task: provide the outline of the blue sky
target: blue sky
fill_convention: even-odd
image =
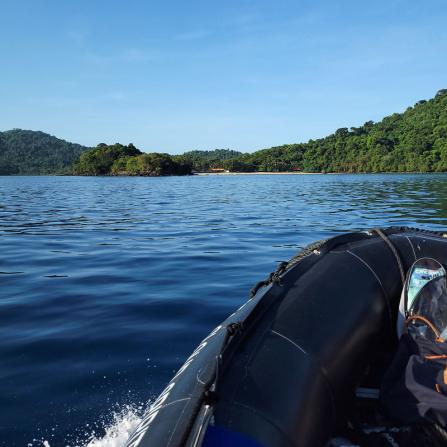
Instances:
[[[218,1],[56,0],[2,0],[0,12],[0,130],[15,128],[42,130],[71,141],[87,145],[118,142],[133,143],[144,151],[179,153],[193,149],[229,148],[246,151],[322,137],[339,128],[359,125],[370,119],[375,120],[432,96],[441,88],[447,88],[447,4],[446,0],[306,1]]]

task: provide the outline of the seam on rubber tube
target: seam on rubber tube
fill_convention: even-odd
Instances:
[[[316,363],[321,374],[323,378],[323,381],[329,393],[333,415],[336,417],[336,409],[334,393],[333,391],[331,382],[329,378],[325,367],[321,363],[317,355],[307,353],[302,347],[289,338],[282,334],[272,329],[270,332],[280,337],[298,349],[298,350],[312,358]]]
[[[392,313],[390,305],[390,299],[387,292],[386,292],[382,282],[377,274],[371,266],[362,258],[358,255],[354,253],[349,250],[346,250],[346,252],[353,256],[365,266],[369,269],[369,270],[374,276],[378,282],[380,286],[385,300],[387,305],[388,313],[391,326],[392,324]]]
[[[290,343],[306,355],[308,355],[308,354],[303,348],[293,341],[284,335],[274,330],[271,330],[272,333],[279,336],[284,339]]]

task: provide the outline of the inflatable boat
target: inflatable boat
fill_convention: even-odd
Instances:
[[[433,257],[445,265],[447,261],[447,233],[395,227],[340,235],[311,245],[289,261],[280,263],[278,269],[252,289],[249,299],[201,342],[151,407],[127,442],[126,447],[229,446],[268,447],[326,446],[332,439],[349,431],[372,407],[367,403],[375,398],[384,372],[391,360],[397,344],[396,327],[399,300],[406,272],[415,260],[422,257]]]

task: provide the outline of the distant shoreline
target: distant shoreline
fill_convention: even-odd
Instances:
[[[437,172],[433,171],[428,172],[418,171],[404,171],[400,172],[396,171],[384,171],[376,172],[372,171],[368,172],[301,172],[289,171],[279,172],[257,171],[255,172],[199,172],[191,174],[194,176],[221,176],[244,175],[349,175],[390,174],[406,175],[417,174],[446,174],[446,171],[441,171]]]
[[[400,172],[396,171],[364,172],[299,172],[289,171],[279,172],[257,171],[255,172],[196,172],[191,174],[179,175],[174,174],[154,175],[107,174],[98,175],[80,174],[63,174],[59,173],[47,174],[0,174],[0,178],[3,177],[100,177],[104,178],[147,177],[155,178],[156,177],[180,177],[203,176],[215,176],[264,175],[410,175],[414,174],[435,175],[447,175],[447,171],[440,171],[436,172],[432,171],[428,172],[424,171],[410,171]]]
[[[322,172],[301,172],[291,171],[277,172],[259,171],[254,172],[197,172],[192,175],[207,176],[221,176],[242,175],[322,175],[327,174]],[[339,174],[337,173],[330,173],[333,174]]]

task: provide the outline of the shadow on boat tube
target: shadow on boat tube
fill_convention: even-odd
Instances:
[[[384,425],[386,416],[381,415],[377,397],[383,376],[394,355],[397,344],[396,323],[400,296],[406,272],[418,257],[431,257],[447,265],[447,240],[444,233],[394,227],[386,229],[344,234],[309,246],[254,288],[251,298],[210,333],[199,345],[176,374],[145,416],[127,443],[126,447],[228,446],[285,447],[341,445],[336,443],[358,438],[359,427]],[[434,446],[436,434],[428,433]]]

